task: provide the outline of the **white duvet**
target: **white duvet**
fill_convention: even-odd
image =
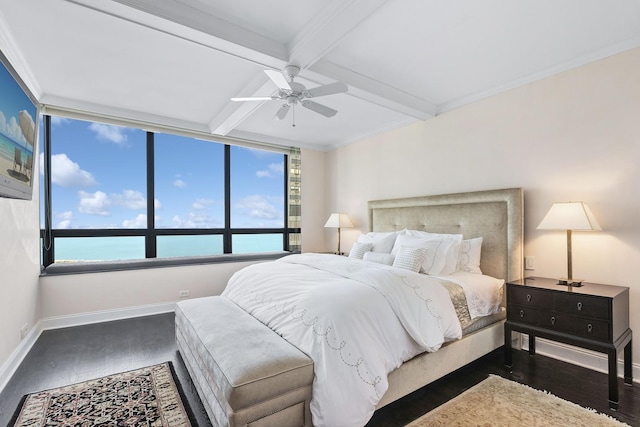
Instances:
[[[312,358],[314,362],[313,398],[310,403],[314,426],[363,426],[371,417],[378,402],[388,388],[387,374],[407,360],[424,351],[437,351],[444,342],[461,338],[462,331],[447,290],[436,279],[409,271],[334,255],[304,254],[289,256],[273,262],[252,265],[234,274],[222,295],[230,299]]]

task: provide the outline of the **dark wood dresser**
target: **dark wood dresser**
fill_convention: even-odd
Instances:
[[[529,335],[529,353],[535,356],[535,337],[540,337],[591,350],[608,354],[609,396],[609,405],[613,410],[618,408],[617,365],[617,354],[619,349],[624,348],[624,383],[632,386],[632,332],[629,326],[629,288],[624,287],[584,282],[582,287],[558,285],[558,279],[532,277],[515,281],[507,282],[507,320],[505,324],[505,366],[512,367],[511,344],[511,331],[518,331]]]

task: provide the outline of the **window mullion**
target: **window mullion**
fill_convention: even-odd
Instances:
[[[224,193],[225,227],[225,231],[223,235],[223,253],[232,253],[231,215],[231,181],[231,146],[227,144],[224,147]]]
[[[146,176],[147,182],[147,228],[145,236],[145,254],[146,258],[157,258],[157,251],[155,225],[155,169],[154,132],[147,132],[146,141],[146,158],[147,172]]]

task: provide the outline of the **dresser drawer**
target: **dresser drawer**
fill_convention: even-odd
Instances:
[[[552,292],[544,290],[534,289],[529,287],[509,286],[508,289],[508,305],[512,304],[520,306],[539,307],[550,308],[553,304],[553,297]]]
[[[534,326],[547,326],[549,323],[550,313],[545,311],[523,306],[507,306],[507,320]]]
[[[560,293],[555,294],[555,302],[554,306],[555,310],[565,313],[579,316],[606,320],[610,320],[610,300],[608,299],[576,294]]]
[[[612,340],[610,333],[611,329],[609,323],[595,320],[580,318],[573,318],[572,323],[571,331],[574,335],[595,340],[608,342]]]

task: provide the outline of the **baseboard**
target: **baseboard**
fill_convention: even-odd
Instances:
[[[15,372],[39,337],[42,331],[40,322],[39,322],[31,328],[27,334],[21,341],[16,349],[14,350],[5,363],[0,366],[0,393],[2,392]]]
[[[541,338],[536,338],[535,347],[536,353],[557,359],[603,373],[608,373],[608,360],[605,354],[572,346]],[[640,383],[640,364],[632,363],[632,373],[634,382]],[[522,349],[528,351],[528,335],[522,333]],[[623,378],[624,374],[623,361],[618,358],[618,376]],[[621,351],[618,355],[621,356]]]
[[[140,306],[84,313],[70,315],[50,317],[41,319],[42,326],[42,330],[47,330],[105,322],[152,315],[165,313],[175,311],[176,302],[155,304]]]
[[[35,343],[42,332],[48,330],[105,322],[152,315],[165,313],[174,311],[176,302],[165,303],[92,312],[62,316],[58,316],[40,319],[31,329],[10,356],[5,363],[0,366],[0,393],[2,392],[15,372]]]

